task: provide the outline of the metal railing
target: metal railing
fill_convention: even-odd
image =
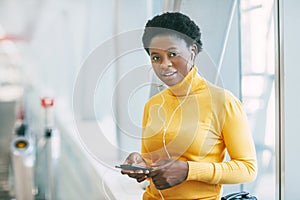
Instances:
[[[11,144],[12,162],[13,169],[14,185],[15,192],[16,198],[18,200],[32,200],[34,199],[35,191],[34,174],[35,152],[35,146],[32,141],[26,138],[21,136],[14,139]]]

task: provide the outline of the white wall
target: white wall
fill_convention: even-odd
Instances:
[[[233,0],[223,0],[225,1],[212,0],[208,1],[204,0],[188,0],[182,2],[182,7],[181,11],[188,14],[199,26],[202,34],[203,50],[198,56],[197,63],[200,74],[213,83],[215,83],[231,91],[238,97],[240,97],[240,68],[239,64],[240,60],[239,55],[239,34],[238,30],[239,26],[238,15],[238,4]],[[217,79],[216,76],[218,71],[220,74]]]

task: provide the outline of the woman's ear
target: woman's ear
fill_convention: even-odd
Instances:
[[[195,60],[195,58],[198,52],[197,45],[195,44],[194,43],[191,47],[191,59],[193,63]]]
[[[194,56],[196,56],[198,52],[198,49],[196,44],[193,44],[191,47],[191,51],[193,52]]]

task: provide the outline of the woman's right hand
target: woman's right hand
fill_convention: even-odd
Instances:
[[[150,170],[122,170],[121,173],[137,180],[137,182],[141,182],[147,179],[150,172],[148,171]],[[135,152],[134,152],[130,154],[129,155],[126,159],[124,163],[125,164],[133,164],[142,166],[146,167],[146,163],[145,161],[139,153]]]

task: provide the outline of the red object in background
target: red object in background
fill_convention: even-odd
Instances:
[[[16,120],[21,120],[22,122],[25,118],[24,113],[24,111],[22,107],[20,108],[19,109],[19,110],[17,114]]]
[[[17,36],[11,35],[7,35],[0,37],[0,42],[5,41],[25,41],[25,38]]]
[[[45,108],[52,107],[54,104],[54,99],[49,97],[45,97],[41,99],[41,105]]]

